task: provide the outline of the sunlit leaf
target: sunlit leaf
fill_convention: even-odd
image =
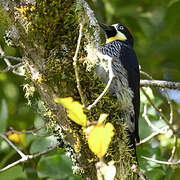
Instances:
[[[86,126],[87,124],[87,118],[83,111],[83,107],[79,102],[75,101],[74,102],[72,97],[68,97],[66,98],[56,98],[53,100],[57,103],[60,103],[61,104],[67,109],[68,117],[73,121],[78,124],[82,126]]]
[[[99,157],[99,158],[103,157],[106,153],[108,149],[108,147],[114,134],[113,130],[115,129],[111,123],[107,123],[106,125],[100,124],[96,125],[91,131],[88,137],[88,143],[89,147],[93,153]]]
[[[21,134],[11,133],[13,134],[9,134],[8,137],[9,140],[21,146],[24,146],[25,144],[25,134]]]

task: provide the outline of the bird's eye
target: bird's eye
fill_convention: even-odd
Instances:
[[[124,27],[120,25],[118,28],[118,30],[124,30]]]

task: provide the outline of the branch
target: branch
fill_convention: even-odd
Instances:
[[[16,130],[12,127],[10,127],[7,133],[6,134],[6,135],[13,134],[31,134],[38,137],[48,137],[52,135],[53,134],[43,135],[38,135],[38,133],[35,133],[38,131],[42,129],[42,128],[46,128],[44,126],[30,130],[22,131],[18,131]]]
[[[141,86],[144,87],[155,87],[166,88],[180,90],[180,82],[175,82],[160,80],[141,80],[140,83]]]
[[[163,81],[153,80],[152,76],[151,76],[147,73],[143,71],[140,71],[140,73],[144,75],[150,79],[152,80],[141,80],[141,86],[148,86],[161,87],[167,99],[167,101],[170,107],[170,115],[169,120],[166,118],[162,112],[161,114],[161,110],[158,109],[148,96],[148,95],[143,92],[148,100],[149,100],[150,104],[155,108],[161,117],[165,117],[165,119],[164,119],[168,125],[169,126],[167,126],[163,128],[158,131],[158,129],[149,136],[143,140],[139,143],[136,145],[139,145],[146,142],[155,136],[163,133],[163,131],[161,132],[159,131],[163,130],[167,131],[169,128],[173,131],[174,139],[174,145],[172,150],[171,155],[168,161],[169,162],[171,162],[173,159],[175,155],[177,148],[177,135],[172,125],[173,123],[174,118],[173,115],[173,107],[172,102],[170,99],[167,89],[164,88],[176,89],[179,90],[180,88],[180,83],[178,82],[173,82]],[[145,114],[145,110],[143,114],[143,115],[148,124],[152,125],[149,120],[147,114]],[[150,126],[154,129],[157,129],[152,127],[154,127],[155,126]],[[142,88],[141,88],[142,90],[144,89]]]
[[[175,155],[177,149],[177,145],[178,141],[177,143],[178,140],[176,135],[174,135],[174,145],[172,150],[171,155],[168,161],[169,162],[171,162],[173,159]]]
[[[21,62],[22,62],[22,58],[11,56],[4,55],[0,54],[0,58],[3,58],[16,61]]]
[[[161,127],[160,131],[156,131],[154,132],[150,135],[142,140],[138,143],[136,145],[138,146],[148,141],[159,134],[163,134],[166,133],[169,128],[169,126],[166,126],[162,128]]]
[[[30,159],[34,159],[51,151],[55,149],[56,147],[57,149],[57,145],[55,144],[49,147],[47,147],[49,148],[45,150],[36,154],[32,155],[26,155],[17,148],[7,137],[0,133],[0,136],[15,150],[21,157],[22,158],[12,163],[1,169],[0,168],[0,173],[7,170],[12,167],[13,167],[18,164],[26,161]]]
[[[160,116],[161,117],[163,118],[166,123],[173,132],[173,134],[177,134],[173,127],[173,126],[169,121],[167,118],[161,111],[152,101],[148,95],[142,87],[141,86],[141,90],[146,97],[149,102],[154,108],[158,113]]]
[[[19,63],[15,65],[8,65],[6,69],[5,67],[5,69],[0,71],[0,73],[2,73],[10,71],[22,66],[23,66],[23,63]],[[16,72],[16,74],[17,74],[17,73]]]
[[[17,57],[9,56],[4,55],[4,52],[1,46],[0,47],[0,58],[3,58],[5,63],[6,63],[7,67],[4,69],[0,71],[0,73],[2,73],[7,72],[12,70],[13,73],[18,75],[22,76],[22,74],[15,71],[16,68],[23,66],[22,59]],[[9,59],[14,60],[20,62],[20,63],[13,65],[11,63],[9,60]]]
[[[14,167],[14,166],[23,162],[25,162],[29,160],[30,159],[34,159],[42,155],[46,154],[51,151],[57,148],[57,145],[53,145],[49,147],[47,147],[49,148],[39,153],[32,155],[26,155],[20,159],[12,163],[1,169],[0,168],[0,173],[7,170],[12,167]]]
[[[160,133],[156,131],[154,132],[150,135],[147,137],[143,139],[138,143],[136,143],[136,146],[138,146],[145,143],[151,139],[159,134]]]
[[[158,160],[151,158],[143,156],[140,156],[143,158],[150,161],[161,164],[170,165],[180,165],[180,160],[176,162],[171,162]]]
[[[13,148],[21,157],[25,157],[25,154],[20,151],[8,138],[4,135],[0,133],[0,136]]]
[[[155,131],[160,132],[160,129],[153,125],[149,119],[148,115],[147,114],[147,104],[145,104],[144,107],[144,113],[142,114],[142,118],[143,116],[149,126]]]

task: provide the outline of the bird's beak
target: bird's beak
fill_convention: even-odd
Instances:
[[[100,27],[106,32],[109,31],[113,31],[114,29],[114,27],[113,26],[109,26],[102,23],[99,23]]]

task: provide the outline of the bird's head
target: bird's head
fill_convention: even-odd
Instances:
[[[133,48],[133,37],[131,32],[128,28],[123,25],[119,24],[114,24],[110,26],[100,23],[99,22],[100,27],[105,31],[106,35],[106,43],[109,43],[113,41],[120,40],[126,42],[127,44],[132,46]]]

